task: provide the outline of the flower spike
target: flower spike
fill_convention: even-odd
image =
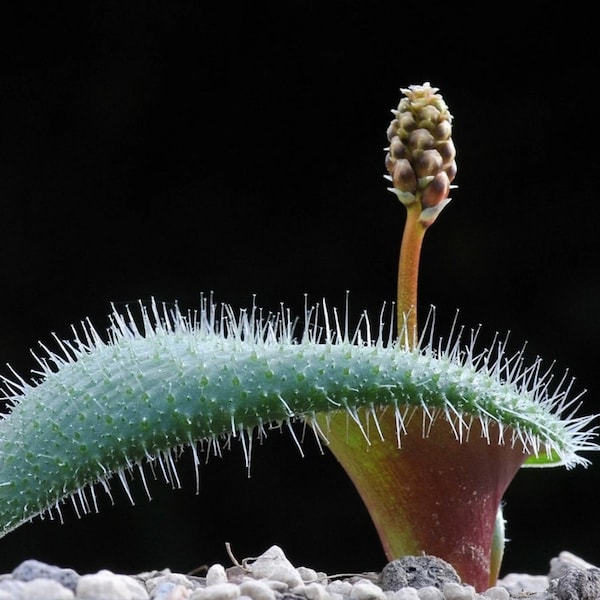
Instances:
[[[418,220],[425,228],[432,224],[449,201],[448,193],[457,171],[455,158],[456,152],[451,136],[452,132],[452,117],[444,100],[429,83],[414,85],[401,90],[406,96],[400,101],[397,110],[392,111],[395,116],[388,128],[387,136],[390,143],[385,162],[393,187],[389,188],[406,207],[417,204],[420,212]]]
[[[400,328],[405,322],[408,326],[408,343],[413,346],[418,338],[417,305],[417,286],[421,247],[426,230],[430,227],[450,201],[448,194],[457,171],[456,152],[452,139],[452,117],[444,100],[437,89],[426,83],[401,89],[405,96],[400,101],[397,109],[392,111],[395,117],[388,126],[387,137],[390,143],[384,160],[388,173],[387,177],[394,185],[387,190],[392,191],[406,208],[407,212],[399,260],[398,279],[397,321]]]

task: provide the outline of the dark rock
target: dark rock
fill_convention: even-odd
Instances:
[[[558,600],[596,600],[600,599],[600,568],[591,568],[586,570],[576,569],[572,569],[559,579],[552,582],[553,592]]]
[[[15,580],[19,580],[25,582],[41,578],[51,579],[59,583],[64,587],[69,589],[75,592],[80,575],[72,569],[59,567],[47,564],[43,562],[32,559],[24,561],[15,568],[12,572],[12,576]]]
[[[408,556],[391,561],[383,569],[379,577],[378,584],[384,591],[396,591],[401,588],[409,586],[417,589],[428,586],[433,586],[440,589],[448,582],[460,583],[460,579],[455,569],[448,562],[433,556],[426,555],[422,556]]]

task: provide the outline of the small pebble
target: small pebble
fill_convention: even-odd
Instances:
[[[392,600],[420,600],[416,589],[411,587],[402,587],[393,593],[392,597],[391,595]]]
[[[441,590],[434,586],[426,586],[417,590],[419,600],[444,600],[444,596]]]
[[[248,567],[249,570],[256,579],[270,578],[276,570],[281,567],[296,571],[294,567],[286,557],[281,548],[275,545],[274,545],[253,561]],[[297,577],[301,580],[300,576],[296,572]]]
[[[191,581],[188,577],[182,574],[174,573],[169,572],[165,574],[157,574],[157,576],[150,579],[145,582],[145,587],[149,594],[155,594],[157,588],[171,588],[180,585],[192,589],[199,586]]]
[[[227,583],[228,581],[227,574],[224,567],[220,564],[213,564],[208,570],[206,576],[206,586],[211,586],[216,584]]]
[[[8,595],[12,599],[20,597],[25,586],[25,582],[9,579],[0,581],[0,590],[3,594]]]
[[[150,593],[150,600],[176,600],[187,599],[191,595],[192,589],[183,585],[168,581],[164,581],[157,586]]]
[[[21,562],[12,572],[12,577],[16,580],[25,581],[29,581],[41,578],[50,579],[55,581],[74,592],[76,588],[80,576],[75,570],[68,568],[62,568],[36,560],[32,559]]]
[[[82,575],[78,581],[76,593],[77,600],[114,600],[149,600],[149,596],[145,588],[137,581],[131,577],[124,575],[117,575],[107,570],[102,570],[95,574]]]
[[[316,582],[320,579],[319,576],[315,570],[301,566],[296,569],[302,580],[302,581],[307,583]]]
[[[190,597],[190,600],[236,600],[240,595],[240,588],[238,585],[230,583],[223,583],[219,584],[216,584],[206,588],[199,588],[193,591]]]
[[[156,585],[153,580],[151,586],[147,586],[147,591],[149,592],[151,600],[168,600],[169,595],[176,586],[176,584],[172,582],[168,581],[163,581]]]
[[[274,568],[269,577],[271,579],[283,582],[287,584],[290,589],[303,584],[302,579],[296,568],[282,564]]]
[[[477,600],[477,595],[474,588],[471,586],[464,586],[455,582],[448,582],[443,585],[442,591],[446,600]]]
[[[349,596],[352,589],[352,585],[349,581],[339,580],[332,580],[326,587],[327,592],[330,594],[336,593],[345,596]]]
[[[387,597],[384,591],[378,586],[366,580],[361,580],[353,585],[349,597],[352,600],[387,600]]]
[[[304,596],[309,600],[329,600],[329,595],[325,587],[319,583],[313,582],[305,585],[301,590],[300,594]]]
[[[275,592],[265,582],[258,580],[246,580],[240,584],[239,588],[242,595],[248,596],[254,600],[275,600],[276,598]]]
[[[505,588],[499,586],[495,586],[483,592],[482,596],[486,599],[495,600],[509,600],[510,596],[508,592]]]
[[[284,593],[288,591],[289,587],[287,583],[270,579],[264,579],[260,581],[262,581],[271,589],[276,592]]]
[[[498,580],[497,585],[506,589],[511,595],[518,596],[519,594],[544,592],[548,588],[549,582],[548,577],[539,575],[531,575],[516,573],[511,573]]]
[[[166,600],[188,600],[191,594],[191,589],[184,586],[178,584],[174,586],[174,587],[165,599]]]
[[[65,587],[55,580],[44,578],[40,578],[25,582],[22,594],[20,597],[23,600],[74,600],[75,598],[73,591]]]
[[[233,566],[226,569],[226,573],[228,582],[233,583],[240,583],[249,576],[247,570],[240,566]]]

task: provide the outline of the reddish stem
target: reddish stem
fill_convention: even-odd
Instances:
[[[401,245],[398,270],[397,297],[397,324],[399,332],[404,331],[409,347],[414,347],[418,338],[417,307],[418,281],[420,257],[422,244],[426,229],[418,219],[421,212],[420,201],[407,207],[406,220]]]

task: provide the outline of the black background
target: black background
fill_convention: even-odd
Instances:
[[[69,325],[87,317],[103,329],[111,303],[152,298],[194,308],[202,292],[215,291],[217,299],[245,307],[256,292],[259,304],[273,310],[282,302],[299,312],[305,293],[341,306],[349,289],[353,315],[365,308],[374,314],[395,295],[395,268],[405,209],[385,189],[383,160],[386,128],[400,96],[399,88],[427,81],[440,88],[453,114],[458,173],[453,201],[427,235],[422,261],[420,302],[437,306],[440,333],[446,332],[457,308],[466,327],[484,326],[484,336],[509,331],[516,351],[526,339],[531,359],[539,354],[577,377],[576,390],[586,389],[585,412],[599,412],[596,345],[600,322],[597,220],[598,100],[593,90],[598,58],[594,20],[561,3],[534,2],[467,9],[448,4],[380,2],[317,2],[306,0],[272,8],[254,1],[207,9],[204,2],[90,2],[23,6],[4,18],[0,161],[0,372],[8,376],[7,362],[25,376],[34,365],[28,350],[55,333],[69,337]],[[378,570],[386,563],[369,520],[351,485],[329,455],[322,456],[310,441],[301,460],[289,436],[273,434],[255,453],[249,480],[238,448],[202,468],[202,493],[195,496],[190,457],[181,462],[182,491],[155,483],[152,503],[134,483],[135,508],[115,483],[116,506],[79,520],[67,511],[67,524],[36,520],[0,540],[0,573],[10,570],[25,558],[36,558],[85,572],[106,568],[122,572],[168,567],[184,572],[206,563],[228,561],[224,545],[228,540],[239,558],[256,555],[272,544],[280,544],[293,562],[332,572]],[[509,541],[503,571],[546,573],[549,559],[565,549],[599,565],[597,505],[600,472],[597,461],[590,469],[520,471],[505,497]]]

